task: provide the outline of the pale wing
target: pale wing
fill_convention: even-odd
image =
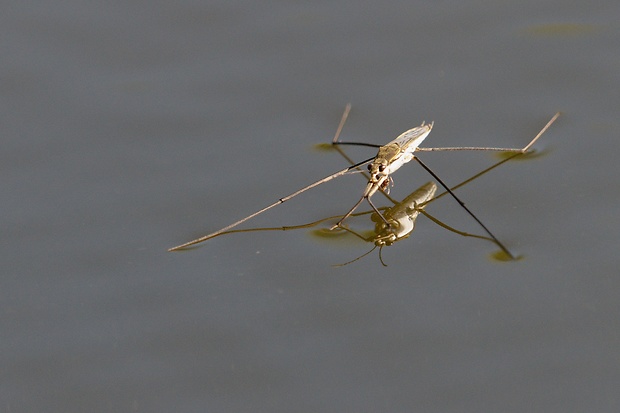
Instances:
[[[399,146],[402,152],[414,152],[417,148],[424,140],[428,135],[433,127],[433,123],[428,124],[423,124],[419,126],[406,131],[399,136],[390,143],[386,145],[395,144]]]

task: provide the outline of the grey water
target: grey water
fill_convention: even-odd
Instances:
[[[620,325],[618,132],[620,64],[620,4],[612,1],[588,2],[274,2],[206,1],[97,3],[67,0],[62,2],[11,2],[0,16],[1,243],[0,310],[0,410],[6,412],[313,412],[317,411],[462,412],[617,412],[620,408]],[[541,157],[507,163],[458,191],[464,201],[521,260],[507,263],[492,260],[493,244],[459,236],[420,216],[413,235],[381,252],[388,266],[383,268],[376,252],[345,267],[333,268],[366,252],[371,246],[360,241],[319,240],[310,230],[237,234],[217,238],[189,251],[170,253],[166,249],[217,229],[347,165],[336,153],[315,150],[316,143],[330,142],[347,101],[353,106],[341,139],[383,144],[423,121],[436,123],[424,146],[524,146],[557,110],[563,114],[535,146]],[[346,212],[361,194],[365,182],[352,175],[322,185],[248,222],[246,227],[295,225]],[[429,153],[419,156],[451,185],[496,162],[486,153]],[[435,217],[460,230],[479,233],[481,228],[446,196],[427,208]],[[392,193],[398,200],[432,178],[412,161],[395,173]],[[361,147],[347,152],[360,161],[375,154]]]

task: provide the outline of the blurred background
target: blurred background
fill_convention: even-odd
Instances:
[[[620,281],[618,277],[618,190],[620,43],[620,4],[614,1],[306,2],[266,1],[66,2],[8,2],[0,17],[0,117],[1,145],[0,409],[4,412],[314,412],[318,411],[397,412],[620,412]],[[331,141],[346,102],[354,105],[341,139],[383,144],[424,120],[436,123],[424,146],[483,146],[522,147],[560,110],[563,114],[535,147],[544,156],[508,163],[459,190],[460,197],[522,260],[505,263],[488,258],[497,248],[488,242],[458,236],[421,217],[411,237],[381,251],[388,268],[381,265],[377,252],[345,267],[333,268],[368,251],[371,246],[355,239],[324,240],[307,230],[237,234],[218,238],[190,251],[169,254],[166,249],[217,229],[347,165],[337,153],[316,150],[315,144]],[[248,222],[245,227],[295,225],[348,211],[366,184],[356,175],[322,185]],[[420,157],[449,184],[455,184],[497,161],[491,154],[490,153],[424,153]],[[428,206],[428,211],[455,228],[480,234],[480,227],[452,200],[446,197]],[[400,199],[431,178],[413,161],[394,174],[393,197]],[[359,161],[375,155],[371,148],[349,148],[348,153]],[[368,227],[367,218],[356,218],[351,224]]]

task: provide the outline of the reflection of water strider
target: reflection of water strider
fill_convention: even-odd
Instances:
[[[376,212],[372,212],[371,219],[375,224],[374,234],[368,237],[364,237],[351,229],[343,228],[367,242],[372,242],[376,245],[371,250],[357,258],[341,265],[346,265],[355,261],[371,253],[376,247],[380,248],[379,256],[381,263],[386,267],[381,254],[383,246],[390,246],[394,243],[410,236],[415,227],[415,221],[427,202],[431,201],[437,189],[436,183],[428,182],[410,194],[402,201],[389,208],[383,210],[381,216]]]
[[[332,229],[342,226],[342,222],[353,213],[356,208],[366,199],[380,219],[389,226],[389,222],[371,202],[370,197],[378,190],[388,192],[389,185],[392,180],[390,175],[412,159],[416,159],[479,224],[501,249],[512,259],[515,258],[510,252],[465,205],[434,172],[427,167],[414,153],[418,151],[440,151],[473,150],[500,151],[520,153],[526,153],[533,144],[558,117],[558,112],[530,143],[521,149],[505,148],[473,147],[431,148],[419,148],[419,146],[432,130],[432,124],[425,124],[409,130],[384,146],[359,143],[338,142],[338,137],[350,110],[350,105],[347,105],[336,134],[332,142],[333,145],[359,145],[379,148],[377,155],[326,177],[282,198],[270,205],[215,232],[175,247],[168,249],[174,251],[196,244],[225,233],[244,222],[310,189],[343,175],[362,172],[359,167],[368,164],[368,169],[371,174],[365,190],[360,199],[338,222]]]
[[[366,237],[347,227],[340,227],[367,242],[371,242],[375,244],[371,250],[348,262],[335,266],[344,266],[356,261],[371,253],[379,246],[379,258],[382,265],[387,266],[382,257],[382,247],[390,246],[397,242],[408,238],[415,228],[415,221],[421,213],[442,227],[463,236],[472,237],[491,241],[500,247],[501,254],[494,254],[498,260],[514,259],[514,257],[505,255],[504,251],[493,238],[472,234],[457,230],[448,225],[424,211],[426,205],[446,194],[446,192],[434,198],[437,186],[434,182],[428,182],[410,194],[402,201],[389,208],[380,208],[387,223],[382,220],[377,213],[373,212],[370,219],[375,223],[374,233]],[[468,183],[494,168],[508,161],[513,157],[503,160],[477,174],[453,188],[454,190]]]
[[[436,183],[428,182],[406,197],[404,200],[383,212],[383,216],[387,223],[375,213],[372,214],[371,219],[375,224],[375,235],[371,237],[368,241],[372,241],[378,247],[389,246],[398,241],[408,237],[414,229],[415,225],[415,221],[427,202],[432,199],[437,189]]]

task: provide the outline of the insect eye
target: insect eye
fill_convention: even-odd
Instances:
[[[368,164],[367,167],[367,168],[370,172],[372,169],[372,164]]]
[[[383,164],[379,166],[379,172],[383,172],[385,169],[386,168],[385,165],[384,166]]]

